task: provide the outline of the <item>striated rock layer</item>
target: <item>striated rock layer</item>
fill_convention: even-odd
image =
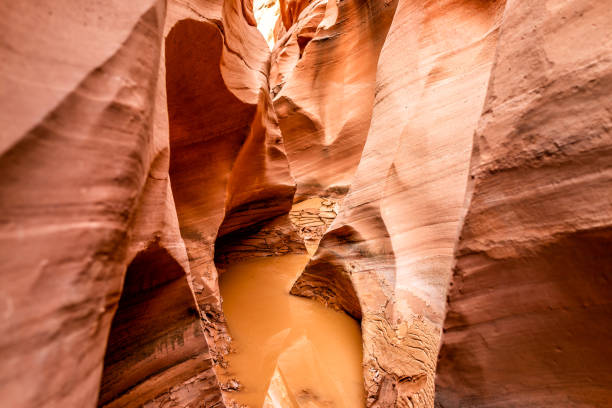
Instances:
[[[3,261],[0,297],[2,308],[0,351],[0,400],[12,407],[175,406],[192,407],[224,405],[214,370],[226,341],[213,259],[214,238],[288,212],[295,191],[267,89],[267,46],[255,27],[250,2],[225,1],[164,1],[94,2],[86,6],[75,0],[62,0],[51,5],[16,2],[0,5],[3,62],[0,72],[0,120],[4,126],[0,144],[0,256]]]
[[[375,2],[351,0],[341,2],[322,0],[311,1],[281,1],[282,22],[288,31],[283,37],[278,39],[271,58],[270,87],[274,96],[274,106],[279,118],[279,123],[293,175],[296,180],[298,188],[296,199],[301,199],[311,196],[341,196],[346,193],[358,163],[367,136],[374,97],[377,60],[393,15],[396,2]]]
[[[504,2],[441,1],[424,4],[418,1],[404,0],[399,3],[379,59],[375,85],[376,94],[369,133],[353,182],[339,214],[321,242],[319,249],[292,289],[292,293],[316,298],[333,307],[341,308],[362,321],[364,348],[364,370],[369,406],[429,406],[433,405],[435,366],[445,307],[445,292],[450,274],[454,244],[464,197],[473,132],[481,112],[494,53]]]
[[[128,263],[154,242],[165,250],[146,255],[152,262],[160,255],[175,265],[179,284],[186,284],[187,257],[178,230],[168,179],[168,133],[161,134],[154,118],[159,56],[165,11],[162,1],[139,1],[109,4],[64,0],[46,4],[30,2],[4,2],[0,5],[3,61],[1,70],[0,117],[3,127],[0,155],[0,255],[2,262],[0,358],[3,362],[0,371],[0,398],[4,405],[14,407],[94,407],[97,402],[108,334]],[[202,362],[196,370],[179,372],[177,383],[204,370],[208,359],[206,344],[201,337],[185,340]],[[159,371],[146,363],[134,378],[147,378]],[[152,321],[149,330],[161,330]],[[158,341],[166,341],[164,330]],[[155,353],[162,360],[164,352]]]
[[[612,321],[612,127],[612,37],[610,8],[600,1],[550,2],[529,5],[513,0],[508,2],[485,108],[476,133],[467,206],[467,211],[455,254],[456,260],[437,378],[437,401],[441,407],[470,406],[504,407],[513,406],[561,407],[608,406],[612,398],[612,334],[609,329]]]

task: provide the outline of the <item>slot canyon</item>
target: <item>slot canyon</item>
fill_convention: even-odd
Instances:
[[[603,0],[0,0],[0,408],[297,408],[612,407],[612,6]]]

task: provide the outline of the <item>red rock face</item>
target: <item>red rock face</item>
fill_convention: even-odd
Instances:
[[[274,104],[278,117],[292,173],[298,185],[296,199],[321,194],[343,196],[347,191],[358,163],[368,132],[375,88],[376,63],[393,15],[395,3],[353,1],[333,2],[319,0],[311,3],[302,12],[283,38],[278,40],[271,61],[270,87],[274,95]]]
[[[212,363],[218,362],[215,329],[223,330],[212,250],[219,228],[223,234],[289,211],[294,189],[267,90],[267,46],[254,28],[248,5],[239,1],[189,5],[173,2],[139,1],[124,5],[97,3],[86,8],[77,2],[64,1],[51,7],[20,2],[2,6],[3,37],[7,44],[2,72],[2,124],[6,124],[0,159],[2,221],[0,243],[4,279],[0,295],[5,312],[2,321],[0,399],[11,407],[93,407],[98,403],[105,406],[224,406]]]
[[[165,198],[167,178],[150,184],[148,176],[162,173],[164,152],[153,143],[153,110],[163,19],[163,5],[156,1],[136,1],[112,6],[101,3],[86,5],[73,1],[60,1],[52,5],[27,2],[2,3],[3,56],[1,105],[3,130],[0,166],[2,177],[0,184],[0,257],[2,261],[2,309],[0,350],[0,397],[3,405],[14,407],[94,406],[97,400],[107,335],[127,264],[138,248],[142,234],[156,229],[155,222],[163,217],[167,209],[155,194]],[[135,208],[157,200],[156,213],[147,225],[139,223]],[[169,229],[162,242],[173,241]]]
[[[350,189],[338,217],[322,240],[319,250],[293,288],[292,293],[318,298],[327,304],[345,310],[362,321],[366,386],[369,405],[382,407],[409,404],[428,407],[433,403],[435,367],[441,327],[444,316],[446,286],[449,278],[454,244],[464,198],[473,132],[481,112],[493,59],[503,2],[479,3],[452,1],[423,4],[411,1],[400,1],[379,59],[376,80],[376,95],[368,137]]]
[[[441,406],[607,406],[612,397],[610,386],[612,379],[610,347],[612,249],[612,204],[609,197],[612,178],[611,121],[612,63],[610,59],[611,37],[606,22],[612,18],[609,8],[596,1],[571,2],[530,7],[511,0],[506,11],[485,109],[476,134],[466,215],[455,254],[456,267],[450,292],[443,347],[440,356],[437,383],[437,399]],[[589,39],[601,38],[596,44]]]
[[[0,401],[8,407],[225,407],[218,376],[230,343],[217,284],[219,269],[237,259],[306,251],[287,215],[293,201],[312,196],[337,198],[341,209],[291,293],[311,297],[361,320],[367,407],[410,407],[606,406],[612,398],[611,339],[612,211],[612,119],[611,11],[605,2],[594,0],[527,2],[497,0],[281,1],[272,53],[255,26],[252,3],[247,0],[88,2],[58,0],[51,2],[4,1],[0,6],[0,107],[0,274]]]

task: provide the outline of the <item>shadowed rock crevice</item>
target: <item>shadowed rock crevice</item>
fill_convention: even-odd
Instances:
[[[214,223],[223,213],[227,178],[240,147],[246,138],[257,106],[240,101],[226,86],[220,70],[223,39],[221,32],[215,24],[192,20],[182,20],[175,25],[166,38],[166,83],[168,98],[168,112],[170,124],[170,141],[171,145],[170,174],[181,229],[198,231],[206,235],[215,234]],[[225,117],[229,120],[220,120]]]
[[[121,297],[110,329],[104,362],[98,407],[110,407],[140,406],[182,382],[203,372],[209,372],[209,390],[200,382],[202,396],[209,395],[213,398],[209,402],[214,403],[216,380],[210,368],[212,364],[193,295],[189,286],[186,273],[165,249],[155,243],[142,252],[138,253],[127,269]]]

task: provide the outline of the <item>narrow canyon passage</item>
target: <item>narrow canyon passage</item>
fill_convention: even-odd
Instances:
[[[213,0],[45,1],[0,1],[0,362],[0,408],[608,408],[612,399],[612,84],[612,7],[602,0]]]

